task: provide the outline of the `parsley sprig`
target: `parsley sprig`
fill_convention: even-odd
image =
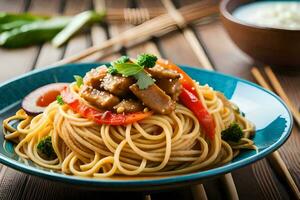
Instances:
[[[150,68],[154,66],[156,62],[157,58],[156,56],[149,54],[142,54],[137,57],[136,62],[137,63],[135,63],[130,60],[128,56],[123,56],[121,57],[117,60],[111,63],[111,65],[108,69],[108,73],[113,74],[121,74],[124,76],[129,77],[127,76],[132,76],[137,80],[137,84],[140,89],[145,89],[149,87],[150,85],[154,84],[154,81],[149,74],[144,71],[144,67]]]

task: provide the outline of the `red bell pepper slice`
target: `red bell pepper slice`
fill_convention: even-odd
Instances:
[[[64,103],[68,104],[71,109],[75,112],[80,114],[81,116],[86,118],[92,120],[98,124],[119,125],[124,125],[131,124],[138,121],[150,116],[154,112],[139,112],[127,114],[119,114],[113,113],[110,111],[106,111],[98,110],[86,104],[78,99],[66,88],[61,92],[61,94],[62,98],[64,102]]]
[[[196,96],[186,88],[183,88],[183,89],[179,97],[180,97],[181,102],[192,111],[197,118],[202,128],[207,136],[212,140],[214,139],[215,131],[215,124],[213,118],[209,113],[197,96]]]
[[[183,87],[183,89],[180,95],[179,94],[180,101],[194,113],[198,120],[201,126],[208,138],[212,140],[214,139],[215,131],[215,123],[213,118],[205,107],[199,99],[198,96],[197,92],[195,88],[194,82],[191,77],[186,74],[183,70],[176,65],[166,60],[158,59],[157,64],[165,68],[170,69],[176,71],[181,74],[181,76],[180,81]]]

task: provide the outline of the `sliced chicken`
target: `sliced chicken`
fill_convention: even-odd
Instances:
[[[169,95],[173,100],[177,101],[182,89],[182,86],[178,79],[157,79],[156,82],[157,86],[159,87]]]
[[[136,96],[143,102],[143,104],[150,108],[156,112],[162,114],[169,114],[173,111],[175,110],[175,106],[176,106],[175,102],[162,90],[155,84],[150,85],[147,89],[139,89],[138,85],[137,84],[133,84],[130,88],[130,89],[134,94]]]
[[[115,75],[107,74],[103,79],[103,80],[101,83],[101,87],[113,94],[119,96],[124,96],[128,94],[130,92],[129,87],[131,85],[135,83],[135,80],[131,77],[124,77],[119,75]]]
[[[142,111],[145,107],[146,106],[143,106],[141,102],[136,100],[130,99],[126,100],[128,99],[123,99],[120,103],[115,106],[114,105],[114,110],[115,109],[117,113],[122,113],[122,112],[126,113],[130,113]]]
[[[107,69],[104,65],[97,68],[90,70],[92,71],[87,72],[83,80],[84,84],[84,85],[91,86],[96,89],[98,89],[100,88],[100,84],[102,80],[106,75]]]
[[[162,79],[162,78],[167,79],[176,79],[180,78],[180,74],[173,70],[167,69],[164,68],[158,65],[155,66],[151,68],[146,68],[146,71],[150,74],[151,74],[152,77]]]
[[[90,103],[101,109],[106,109],[111,110],[116,105],[120,102],[119,98],[105,91],[100,91],[91,87],[92,86],[83,86],[81,89],[80,94],[82,98],[83,98]]]

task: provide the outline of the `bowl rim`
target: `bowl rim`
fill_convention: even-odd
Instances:
[[[89,186],[93,186],[100,187],[99,190],[107,188],[118,190],[134,188],[139,189],[139,188],[150,187],[178,184],[185,182],[197,181],[224,174],[253,163],[264,158],[269,154],[275,151],[285,143],[291,134],[291,132],[293,125],[293,117],[288,107],[282,99],[274,93],[252,82],[230,75],[219,72],[206,70],[198,67],[183,65],[178,66],[188,69],[198,70],[204,73],[211,74],[215,74],[222,77],[236,80],[252,86],[267,93],[279,101],[285,109],[288,115],[289,123],[286,130],[280,137],[279,139],[267,148],[263,150],[258,154],[252,155],[242,160],[236,162],[230,165],[226,165],[208,170],[180,175],[163,177],[158,179],[129,180],[97,179],[65,175],[66,174],[53,173],[34,167],[25,165],[17,161],[11,159],[1,154],[0,155],[0,163],[20,171],[33,175],[55,181],[72,184],[72,185]],[[95,65],[109,64],[106,62],[86,62],[82,63],[74,63],[48,67],[50,68],[45,68],[37,69],[6,81],[0,84],[0,88],[14,81],[36,74],[53,70],[56,68],[66,67],[74,65],[78,67],[82,65]],[[5,108],[0,111],[6,110]]]
[[[228,8],[227,10],[227,5],[233,0],[222,0],[220,4],[220,12],[223,17],[232,22],[249,28],[257,29],[266,31],[281,32],[299,33],[300,33],[300,29],[286,29],[280,28],[268,27],[256,25],[242,21],[232,15],[232,12],[229,12]],[[242,5],[240,3],[235,9],[240,6]]]

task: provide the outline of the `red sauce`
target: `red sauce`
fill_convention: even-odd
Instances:
[[[57,96],[60,95],[60,91],[58,90],[51,90],[47,92],[46,93],[39,97],[36,103],[37,106],[44,107],[48,106],[48,105],[54,101],[55,101]]]

